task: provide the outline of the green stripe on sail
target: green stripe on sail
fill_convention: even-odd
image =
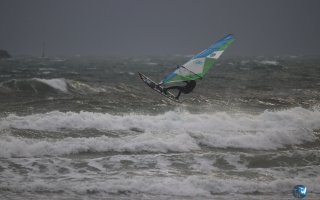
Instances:
[[[203,76],[208,73],[209,69],[211,69],[216,62],[218,60],[211,58],[206,58],[205,60],[202,76]]]
[[[219,50],[224,50],[234,42],[234,39],[233,39],[229,41],[224,45],[219,48]]]

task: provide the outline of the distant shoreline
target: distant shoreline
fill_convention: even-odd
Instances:
[[[5,50],[1,50],[0,48],[0,59],[11,58],[12,56]]]

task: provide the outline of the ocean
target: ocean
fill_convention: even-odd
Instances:
[[[0,199],[168,199],[172,200],[193,199],[216,199],[220,200],[241,199],[293,199],[292,190],[295,185],[305,185],[308,189],[307,199],[320,199],[320,58],[315,56],[239,57],[220,59],[203,80],[197,81],[197,86],[191,94],[181,95],[182,104],[173,102],[148,88],[139,78],[138,71],[158,82],[177,65],[185,63],[190,56],[171,56],[127,57],[83,57],[49,58],[19,57],[0,61]]]

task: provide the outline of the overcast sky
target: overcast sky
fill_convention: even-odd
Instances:
[[[46,52],[48,56],[63,55],[142,55],[195,54],[207,47],[215,41],[229,33],[233,33],[237,39],[229,49],[228,54],[233,56],[268,55],[275,55],[320,54],[320,1],[316,0],[168,0],[34,0],[0,0],[0,49],[5,49],[14,55],[24,54],[35,55],[41,55],[42,42],[46,42]]]

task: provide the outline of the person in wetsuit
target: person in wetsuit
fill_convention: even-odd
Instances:
[[[163,92],[166,94],[168,90],[172,90],[176,89],[179,90],[177,96],[174,98],[178,99],[179,99],[179,98],[181,94],[182,93],[187,94],[191,92],[192,92],[196,85],[196,81],[195,80],[192,80],[188,81],[183,81],[187,84],[184,86],[172,86],[165,88],[163,88]]]

